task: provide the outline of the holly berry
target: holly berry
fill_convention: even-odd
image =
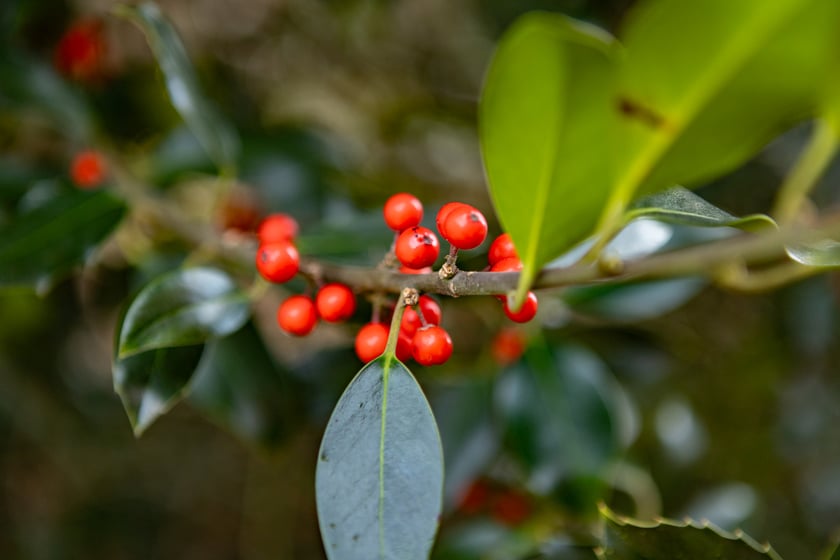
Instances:
[[[510,309],[507,299],[504,300],[503,305],[503,309],[508,318],[519,323],[524,323],[533,319],[537,312],[538,306],[538,301],[536,296],[533,292],[529,291],[524,302],[519,310],[515,312]]]
[[[259,247],[256,254],[256,266],[259,272],[266,280],[276,283],[282,283],[288,281],[296,275],[299,269],[299,253],[293,244],[287,241],[280,241],[271,243],[264,244]]]
[[[292,241],[296,238],[299,228],[297,221],[292,217],[286,214],[280,213],[276,213],[268,216],[259,224],[257,231],[257,237],[262,244],[284,241]]]
[[[513,527],[519,525],[529,517],[532,511],[532,507],[528,497],[513,490],[507,490],[494,498],[491,508],[491,514],[494,519],[500,523],[509,527]]]
[[[288,298],[279,306],[277,314],[277,320],[280,327],[291,334],[298,336],[304,336],[310,333],[315,326],[317,321],[317,314],[315,306],[311,298],[301,295],[296,295]]]
[[[509,233],[504,233],[500,235],[492,242],[488,251],[488,261],[491,266],[504,259],[509,258],[519,258]]]
[[[420,269],[415,269],[404,266],[399,267],[399,272],[403,274],[425,274],[432,273],[431,267],[424,267]]]
[[[515,362],[521,357],[525,350],[526,346],[526,342],[523,334],[518,330],[511,328],[504,328],[497,333],[493,339],[491,345],[491,354],[494,360],[500,365],[505,366]]]
[[[445,363],[451,355],[453,350],[453,345],[452,340],[447,331],[438,326],[431,325],[420,329],[414,335],[412,343],[412,353],[415,360],[420,364],[425,366],[438,365]]]
[[[106,47],[102,22],[98,20],[80,20],[67,29],[57,45],[55,53],[55,65],[61,73],[75,80],[90,82],[103,75],[103,63]]]
[[[356,307],[356,300],[355,295],[349,287],[343,284],[337,283],[331,283],[323,286],[317,293],[315,303],[317,311],[321,318],[328,322],[339,322],[344,321],[351,317],[355,311]]]
[[[479,246],[486,237],[488,229],[486,219],[480,211],[470,206],[465,205],[453,209],[446,217],[444,221],[444,236],[451,244],[459,249],[468,250]]]
[[[445,239],[448,239],[448,234],[446,228],[446,220],[452,211],[464,207],[470,208],[470,206],[461,202],[450,202],[441,207],[436,217],[436,225],[438,230]]]
[[[421,202],[413,195],[406,193],[399,193],[390,197],[386,202],[383,209],[384,220],[389,228],[397,232],[401,232],[406,229],[414,227],[419,225],[423,215],[423,207]]]
[[[92,150],[88,150],[79,153],[75,156],[71,164],[71,177],[76,186],[82,189],[90,189],[96,187],[101,184],[107,173],[107,166],[104,159],[100,153]]]
[[[367,363],[378,357],[384,352],[387,342],[389,330],[387,326],[379,323],[368,323],[361,328],[357,334],[355,341],[355,350],[357,355],[362,362]]]
[[[519,258],[515,257],[508,257],[500,260],[491,265],[490,271],[495,272],[504,272],[519,271],[523,269],[523,264]]]
[[[478,513],[485,508],[488,503],[491,496],[491,486],[481,479],[477,479],[472,482],[464,493],[459,502],[458,510],[467,515],[473,515]]]
[[[412,344],[413,336],[402,330],[399,333],[395,354],[398,360],[404,363],[408,361],[412,358]]]
[[[427,324],[438,325],[440,324],[442,317],[440,306],[434,299],[427,295],[423,295],[419,297],[418,306]],[[413,336],[422,325],[419,312],[412,308],[406,308],[401,323],[401,330],[407,333],[408,335]]]
[[[395,253],[400,262],[405,266],[415,269],[419,269],[430,266],[434,263],[438,256],[440,248],[439,242],[435,234],[427,228],[420,226],[416,226],[405,230],[399,234],[395,244]]]

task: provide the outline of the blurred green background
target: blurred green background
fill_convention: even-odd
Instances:
[[[432,400],[444,440],[447,466],[447,506],[434,558],[592,558],[572,545],[592,545],[596,500],[602,499],[624,514],[706,517],[727,529],[741,527],[789,559],[813,558],[840,530],[840,385],[836,376],[840,282],[833,272],[766,295],[725,293],[696,279],[541,294],[541,324],[522,329],[531,346],[523,361],[501,367],[491,357],[491,340],[504,322],[498,305],[476,298],[443,302],[444,322],[455,336],[455,356],[444,368],[412,368]],[[475,132],[477,95],[495,39],[517,15],[533,9],[559,11],[616,32],[631,1],[466,1],[166,0],[158,4],[180,33],[210,100],[240,133],[239,181],[220,211],[213,201],[213,165],[170,105],[161,75],[142,34],[133,24],[112,15],[113,1],[3,0],[0,11],[0,227],[9,222],[34,199],[68,187],[68,161],[92,140],[122,160],[127,170],[198,216],[224,228],[242,217],[255,201],[259,212],[286,211],[300,220],[302,253],[343,262],[374,264],[390,244],[378,212],[387,196],[399,191],[414,191],[430,210],[452,199],[474,203],[491,217]],[[200,367],[190,397],[136,440],[112,387],[111,354],[116,323],[128,300],[148,279],[183,262],[190,254],[177,239],[157,238],[129,219],[89,265],[40,296],[22,288],[0,290],[0,559],[324,558],[313,504],[316,449],[330,410],[359,365],[351,349],[355,329],[370,318],[368,305],[346,326],[322,326],[307,340],[291,340],[277,332],[272,316],[284,290],[274,290],[256,306],[253,324],[213,348],[212,361],[228,366],[224,379]],[[784,135],[740,171],[697,192],[733,214],[766,211],[780,179],[806,135],[799,128]],[[67,29],[79,21],[100,21],[104,51],[96,73],[79,77],[56,69],[56,48]],[[664,226],[671,247],[706,239],[707,232]],[[822,203],[834,203],[834,168],[815,197]],[[464,268],[481,269],[484,260],[467,257]]]

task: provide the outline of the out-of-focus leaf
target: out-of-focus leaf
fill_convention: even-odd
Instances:
[[[66,273],[85,258],[116,226],[124,216],[125,206],[121,201],[105,191],[84,192],[73,190],[55,198],[34,210],[18,217],[0,230],[0,286],[19,285],[33,285],[40,289],[48,287],[55,278]]]
[[[287,432],[286,420],[291,417],[292,396],[289,392],[289,380],[272,360],[253,325],[247,325],[230,336],[208,343],[204,357],[195,375],[188,400],[191,405],[208,415],[211,419],[243,438],[265,445],[277,444]]]
[[[678,558],[689,558],[693,560],[781,560],[780,556],[768,545],[762,545],[741,531],[734,534],[724,531],[707,521],[698,522],[688,519],[684,521],[660,520],[653,522],[643,522],[619,516],[603,505],[599,508],[606,523],[606,539],[599,551],[599,558],[603,560],[671,560]]]
[[[613,121],[614,44],[611,37],[599,29],[557,15],[534,13],[520,18],[504,35],[491,62],[480,101],[479,131],[483,156],[495,209],[505,230],[510,233],[524,264],[516,299],[522,301],[536,274],[543,265],[586,237],[592,230],[610,190],[609,143],[605,141]]]
[[[129,306],[120,328],[117,351],[118,359],[155,349],[201,344],[211,338],[217,338],[233,333],[243,325],[249,316],[249,301],[247,295],[238,289],[232,278],[222,271],[214,268],[187,268],[162,276],[143,288]]]
[[[163,73],[171,102],[208,154],[223,172],[230,173],[235,169],[239,151],[239,139],[234,129],[222,116],[202,91],[193,66],[181,40],[171,23],[165,18],[156,4],[152,2],[144,2],[135,7],[119,6],[118,13],[136,22],[144,32],[151,48]]]
[[[840,544],[832,544],[822,553],[819,560],[840,560]]]
[[[679,278],[666,280],[574,287],[570,288],[563,292],[563,299],[575,312],[608,320],[623,321],[638,321],[659,316],[678,308],[699,292],[707,282],[701,278]]]
[[[140,436],[158,417],[166,413],[186,395],[193,374],[200,361],[204,346],[200,344],[173,348],[160,348],[123,358],[117,358],[113,365],[114,387],[121,399],[136,436]]]
[[[36,109],[51,118],[55,129],[81,144],[86,144],[90,142],[93,130],[92,113],[84,98],[65,81],[60,78],[50,66],[14,53],[0,53],[0,110]]]
[[[444,496],[447,507],[452,506],[459,496],[460,492],[484,470],[497,453],[499,447],[498,438],[490,416],[492,401],[492,386],[485,380],[469,380],[456,385],[450,384],[439,387],[431,393],[430,399],[442,438],[446,472]]]
[[[622,65],[617,106],[621,117],[616,135],[616,196],[629,203],[635,193],[649,193],[678,184],[696,185],[742,164],[777,134],[796,123],[816,113],[826,75],[834,70],[832,56],[840,7],[834,0],[782,0],[771,4],[758,0],[741,1],[715,0],[685,4],[659,0],[640,3],[627,20],[623,40],[628,54]]]
[[[330,560],[427,560],[432,547],[442,506],[443,476],[443,459],[440,438],[430,407],[410,371],[392,356],[385,355],[367,364],[351,382],[337,404],[327,426],[320,449],[316,474],[316,494],[319,522],[325,549]]]
[[[628,221],[643,217],[680,225],[708,227],[730,227],[750,231],[759,231],[776,226],[774,220],[765,214],[753,214],[742,217],[736,217],[712,204],[683,187],[675,187],[639,200],[627,214],[625,219]]]
[[[585,474],[597,476],[615,458],[621,447],[621,441],[613,398],[605,367],[597,357],[582,348],[567,346],[554,349],[546,347],[532,347],[527,351],[524,362],[507,370],[497,383],[495,399],[500,419],[503,423],[506,447],[526,466],[530,475],[530,487],[539,492],[548,493],[563,479],[571,476]]]

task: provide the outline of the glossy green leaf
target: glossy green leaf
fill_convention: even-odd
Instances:
[[[19,285],[33,285],[41,289],[47,287],[56,278],[68,272],[87,257],[111,232],[121,220],[125,212],[125,206],[121,201],[106,191],[85,192],[73,190],[60,195],[34,210],[18,217],[0,230],[0,286]]]
[[[120,358],[155,349],[194,345],[235,332],[244,324],[249,315],[249,301],[247,295],[238,289],[234,281],[225,273],[215,268],[189,268],[176,271],[158,278],[142,289],[129,306],[120,328],[117,353]]]
[[[83,96],[57,74],[50,66],[17,53],[0,53],[0,110],[25,108],[34,109],[50,118],[55,129],[68,137],[81,143],[86,143],[91,140],[93,129],[92,113]]]
[[[777,2],[713,0],[687,3],[652,0],[640,3],[626,23],[623,39],[627,52],[622,68],[616,104],[620,117],[615,137],[615,190],[608,213],[620,210],[611,205],[626,204],[638,193],[650,193],[678,183],[696,185],[740,165],[783,130],[815,113],[823,82],[832,65],[830,48],[840,18],[840,6],[832,0],[781,0]]]
[[[480,100],[479,127],[482,152],[494,206],[504,228],[512,237],[524,264],[517,295],[521,298],[542,266],[590,234],[607,198],[610,186],[608,141],[613,115],[614,45],[610,36],[596,28],[556,15],[533,13],[520,18],[504,35],[491,62]]]
[[[232,172],[235,167],[239,150],[239,139],[234,129],[222,116],[202,91],[194,68],[177,32],[155,3],[145,2],[134,7],[122,6],[118,9],[118,13],[127,16],[138,24],[144,32],[164,76],[168,93],[172,104],[209,155],[223,172]]]
[[[123,358],[117,358],[113,365],[113,375],[114,387],[121,399],[136,436],[140,436],[156,419],[167,412],[186,395],[190,381],[202,355],[204,345],[194,345],[174,348],[161,348]]]
[[[581,348],[569,346],[555,349],[536,347],[528,349],[523,364],[512,367],[498,380],[495,398],[500,420],[503,424],[505,445],[528,470],[532,477],[531,488],[548,494],[563,478],[581,474],[597,475],[615,458],[621,447],[621,438],[619,434],[617,403],[604,365],[596,356]]]
[[[412,374],[403,364],[389,356],[383,356],[366,365],[351,382],[337,404],[329,421],[320,448],[316,473],[316,494],[319,522],[325,549],[330,560],[424,560],[429,557],[442,507],[443,477],[443,458],[440,438],[430,407]]]
[[[765,214],[753,214],[742,217],[736,217],[721,209],[683,187],[676,187],[644,198],[638,201],[626,215],[627,221],[643,217],[679,225],[709,227],[731,227],[748,231],[760,231],[776,227],[774,220]]]
[[[188,399],[191,406],[203,412],[211,419],[244,439],[264,445],[274,445],[281,441],[287,430],[288,421],[295,409],[288,376],[270,357],[263,342],[253,325],[247,324],[242,329],[229,336],[207,343],[204,358],[195,374]]]
[[[781,560],[780,556],[768,545],[759,543],[741,531],[730,533],[723,530],[708,521],[698,522],[688,519],[684,521],[660,520],[653,522],[643,522],[619,516],[603,505],[599,508],[606,525],[606,539],[598,553],[601,560],[673,560],[677,558],[683,558],[695,560]]]

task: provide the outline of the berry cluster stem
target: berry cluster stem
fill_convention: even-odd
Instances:
[[[456,263],[459,249],[455,246],[450,244],[450,250],[445,260],[438,273],[440,278],[444,280],[448,280],[452,278],[457,274],[458,270]]]

